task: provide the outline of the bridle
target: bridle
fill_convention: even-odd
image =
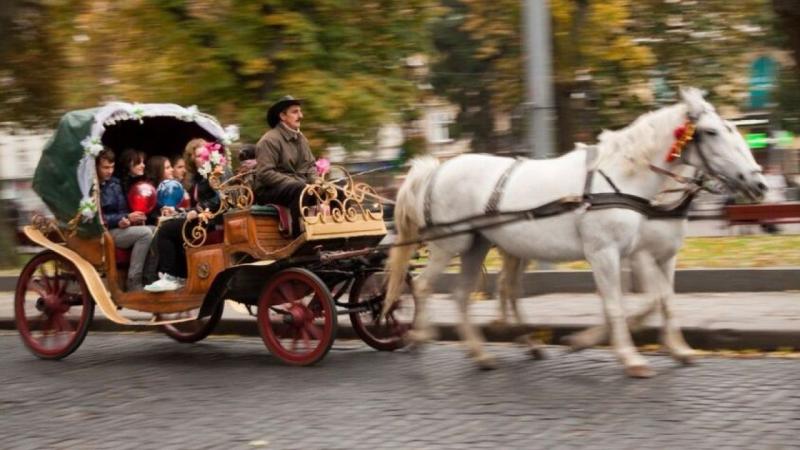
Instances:
[[[662,192],[685,192],[689,195],[693,195],[702,190],[721,195],[721,191],[710,186],[706,182],[712,179],[716,179],[726,185],[730,185],[730,178],[713,169],[703,149],[702,133],[697,131],[697,123],[704,111],[697,114],[687,114],[687,121],[675,130],[676,139],[667,156],[666,161],[670,162],[677,158],[683,164],[695,168],[696,172],[693,177],[683,176],[649,162],[648,169],[661,175],[668,176],[686,187],[667,190]],[[695,152],[700,161],[700,167],[689,159],[691,149]]]

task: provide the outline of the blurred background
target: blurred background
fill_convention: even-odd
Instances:
[[[391,198],[406,160],[424,152],[447,158],[468,151],[530,155],[536,89],[530,89],[530,73],[547,64],[546,90],[551,93],[553,144],[538,156],[552,156],[570,150],[576,141],[593,142],[601,129],[623,127],[643,112],[674,102],[679,85],[700,86],[725,117],[734,120],[770,177],[773,189],[769,202],[798,201],[800,129],[800,2],[791,0],[550,0],[533,16],[523,0],[125,0],[1,0],[0,7],[0,215],[0,265],[16,266],[19,252],[26,250],[18,228],[44,207],[29,185],[42,148],[65,111],[96,106],[106,101],[163,102],[194,105],[226,124],[239,124],[243,142],[255,142],[266,129],[264,110],[285,93],[306,99],[303,129],[316,153],[357,172],[379,169],[362,177]],[[723,220],[722,205],[738,200],[706,196],[694,203],[693,219]],[[550,61],[532,59],[530,35],[542,31]],[[793,225],[753,227],[733,233],[792,233]],[[695,234],[731,234],[715,222],[701,222]]]

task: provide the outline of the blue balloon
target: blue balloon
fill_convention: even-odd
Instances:
[[[157,204],[159,208],[166,206],[176,208],[182,202],[184,195],[184,188],[179,181],[172,179],[166,179],[160,183],[157,189]]]

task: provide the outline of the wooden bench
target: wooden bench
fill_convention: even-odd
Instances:
[[[729,225],[757,225],[795,223],[800,223],[800,202],[784,202],[782,203],[744,204],[725,205],[724,210],[724,217],[727,221]]]

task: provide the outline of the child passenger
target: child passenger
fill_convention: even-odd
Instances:
[[[160,224],[155,240],[158,254],[158,267],[159,279],[145,287],[145,291],[154,292],[171,291],[179,289],[184,285],[187,272],[185,250],[183,239],[183,226],[186,221],[196,221],[200,215],[209,217],[220,207],[220,200],[218,194],[210,185],[208,179],[200,174],[197,169],[204,163],[201,152],[207,141],[200,139],[194,139],[187,144],[185,155],[187,170],[186,178],[184,184],[191,197],[191,206],[187,213],[185,218],[165,221]],[[213,220],[209,225],[209,230],[217,225]],[[222,216],[217,216],[216,221],[220,220]]]
[[[173,179],[173,175],[174,171],[171,163],[169,159],[163,156],[157,155],[148,158],[145,168],[145,177],[152,185],[158,189],[164,180]],[[169,207],[164,207],[160,209],[156,208],[148,215],[148,224],[154,225],[158,223],[159,216],[172,216],[175,212],[175,208]]]
[[[120,180],[113,176],[115,161],[114,152],[110,149],[103,149],[96,158],[96,170],[100,188],[100,204],[103,221],[113,238],[115,246],[123,249],[132,248],[132,252],[126,287],[128,291],[137,291],[142,289],[142,277],[145,259],[153,237],[153,229],[144,225],[145,215],[141,212],[129,212],[126,198]]]

